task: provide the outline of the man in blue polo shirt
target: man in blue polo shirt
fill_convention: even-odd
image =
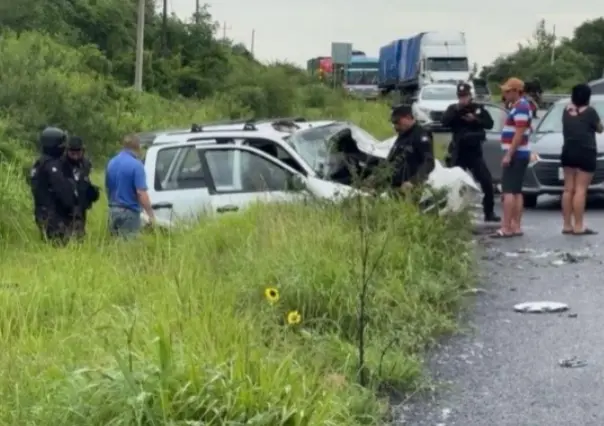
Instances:
[[[109,229],[112,234],[128,237],[137,234],[141,227],[141,219],[140,215],[142,210],[146,212],[152,225],[155,219],[147,191],[146,176],[143,164],[138,157],[141,149],[140,140],[134,134],[124,138],[122,151],[108,162],[106,169],[105,182],[109,207]]]

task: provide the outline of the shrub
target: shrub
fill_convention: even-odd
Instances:
[[[369,261],[380,260],[370,287],[366,314],[368,319],[366,357],[372,385],[366,390],[355,384],[358,362],[356,345],[358,294],[360,282],[359,221],[354,219],[355,212],[335,206],[259,206],[241,214],[202,222],[194,229],[164,237],[151,235],[132,243],[102,241],[104,209],[93,210],[90,242],[60,250],[29,243],[22,250],[7,252],[2,260],[4,295],[2,299],[0,329],[7,368],[0,382],[3,399],[0,420],[4,425],[24,421],[34,424],[91,425],[175,424],[340,425],[381,424],[386,406],[373,392],[378,385],[388,383],[403,391],[417,384],[421,368],[419,354],[432,337],[454,327],[454,309],[470,280],[471,264],[464,227],[452,226],[450,220],[420,215],[413,208],[392,202],[380,202],[369,207],[370,228]],[[287,325],[287,315],[293,311],[300,313],[300,324]],[[279,300],[266,299],[266,290],[278,291]]]
[[[28,147],[34,148],[33,142],[41,127],[50,124],[62,127],[83,137],[91,154],[102,158],[112,153],[123,135],[132,132],[188,126],[192,123],[226,118],[306,115],[317,117],[353,118],[384,136],[391,132],[387,121],[388,108],[383,105],[348,101],[324,86],[297,87],[291,83],[288,68],[278,67],[267,68],[255,65],[242,75],[235,73],[223,92],[198,102],[183,99],[168,100],[153,94],[135,92],[129,88],[123,88],[110,78],[102,75],[90,68],[89,63],[107,61],[95,47],[87,46],[76,49],[34,32],[19,34],[6,33],[0,40],[0,82],[0,114],[9,120],[8,133],[17,140],[29,141]],[[11,149],[5,143],[3,149]]]
[[[148,49],[145,82],[150,91],[141,94],[123,86],[131,70],[129,31],[118,22],[135,11],[132,3],[109,0],[100,6],[81,1],[8,9],[0,19],[2,26],[15,14],[20,16],[0,40],[0,220],[0,239],[3,243],[0,335],[4,349],[5,373],[0,380],[0,424],[125,425],[343,425],[379,424],[385,415],[385,404],[375,393],[384,383],[403,391],[419,384],[421,351],[434,336],[452,329],[459,297],[472,276],[464,219],[421,216],[413,207],[381,200],[362,208],[368,215],[359,217],[355,205],[258,206],[240,215],[205,220],[189,231],[167,235],[151,234],[131,243],[105,240],[106,201],[101,200],[90,216],[88,241],[58,250],[39,243],[25,179],[37,132],[45,125],[57,125],[83,137],[96,165],[115,150],[117,141],[126,133],[178,127],[220,118],[303,115],[313,118],[344,118],[355,122],[382,138],[390,134],[387,104],[352,101],[343,94],[316,83],[288,64],[260,65],[247,52],[227,54],[229,45],[213,40],[208,26],[171,24],[180,42],[170,56],[158,57]],[[358,307],[363,265],[380,260],[368,287],[365,353],[368,387],[358,387]],[[104,27],[115,29],[115,40],[95,33]],[[266,292],[277,291],[280,300],[267,301]],[[25,30],[38,27],[50,35]],[[300,320],[299,324],[288,324],[287,318]],[[367,241],[368,252],[359,254]]]

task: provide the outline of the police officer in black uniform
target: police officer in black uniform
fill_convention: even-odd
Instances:
[[[63,158],[63,173],[73,186],[75,190],[77,198],[76,207],[72,219],[69,224],[74,237],[81,238],[85,235],[86,220],[87,212],[99,198],[100,192],[99,188],[90,182],[90,173],[93,165],[85,155],[85,149],[82,138],[75,136],[71,136],[67,143],[67,148]]]
[[[486,138],[485,130],[492,128],[494,124],[491,116],[484,106],[472,100],[471,87],[468,83],[459,83],[457,87],[458,102],[449,106],[443,115],[442,122],[443,126],[450,128],[452,133],[452,140],[449,144],[448,149],[447,163],[448,167],[457,166],[470,171],[480,185],[484,195],[483,200],[484,221],[497,222],[501,220],[494,212],[494,190],[491,174],[483,158],[482,145]]]
[[[386,159],[393,169],[391,184],[394,189],[408,190],[425,182],[435,166],[432,133],[420,126],[413,117],[411,105],[406,104],[393,107],[391,117],[392,123],[398,135]]]
[[[31,169],[30,182],[34,205],[34,217],[43,237],[49,241],[61,244],[66,243],[69,237],[68,223],[73,216],[76,207],[76,196],[73,186],[64,176],[62,169],[63,164],[61,158],[64,152],[67,135],[63,130],[55,127],[47,127],[41,133],[39,139],[41,153]]]

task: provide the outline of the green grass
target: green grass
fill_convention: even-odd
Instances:
[[[255,425],[260,426],[351,426],[381,423],[388,409],[379,390],[391,387],[404,392],[422,384],[421,358],[424,347],[440,334],[453,329],[462,291],[472,284],[472,265],[465,217],[442,218],[421,216],[412,206],[379,199],[370,205],[339,205],[257,206],[242,214],[204,220],[192,229],[171,234],[150,233],[128,243],[106,238],[104,200],[94,207],[90,218],[88,239],[82,244],[58,249],[40,243],[33,221],[31,204],[22,171],[23,164],[30,164],[37,124],[53,123],[85,138],[97,169],[102,169],[102,158],[116,150],[119,139],[128,132],[184,126],[227,117],[281,115],[349,119],[382,139],[393,135],[387,103],[354,102],[320,85],[293,79],[281,69],[238,71],[232,90],[201,101],[165,99],[151,93],[137,94],[90,70],[87,63],[97,52],[90,48],[73,49],[39,33],[3,36],[0,78],[5,84],[0,97],[0,269],[0,341],[2,345],[0,387],[0,425],[13,426],[199,426]],[[357,385],[358,352],[357,347],[359,295],[364,261],[378,263],[367,296],[366,362],[369,384],[364,388]],[[287,326],[285,319],[290,310],[301,314],[301,324]],[[263,295],[269,287],[280,294],[279,302],[271,305]]]
[[[9,178],[0,181],[0,194],[11,215],[3,216],[0,303],[0,333],[2,373],[0,380],[0,424],[86,426],[119,425],[341,425],[380,424],[388,408],[375,391],[386,384],[404,392],[421,384],[421,352],[435,336],[453,329],[461,292],[472,283],[472,262],[463,217],[446,219],[422,216],[411,206],[382,200],[363,207],[362,221],[358,205],[257,206],[242,214],[203,220],[194,229],[170,235],[150,233],[131,243],[106,239],[104,201],[92,210],[88,239],[83,244],[57,249],[38,242],[26,208],[27,200],[23,185]],[[363,259],[379,263],[369,286],[366,354],[371,386],[365,389],[357,385],[357,311]],[[302,323],[292,326],[285,323],[287,312],[299,311]],[[268,287],[279,291],[279,301],[272,305],[263,295]],[[362,256],[361,241],[368,241],[368,256]]]

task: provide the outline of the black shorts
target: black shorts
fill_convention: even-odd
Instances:
[[[525,175],[530,159],[527,157],[519,157],[515,155],[510,163],[507,167],[503,167],[501,179],[501,192],[504,194],[522,194],[522,188]]]
[[[576,148],[570,149],[562,149],[561,162],[562,167],[577,169],[587,173],[594,173],[596,169],[597,155],[597,151],[593,150]]]

